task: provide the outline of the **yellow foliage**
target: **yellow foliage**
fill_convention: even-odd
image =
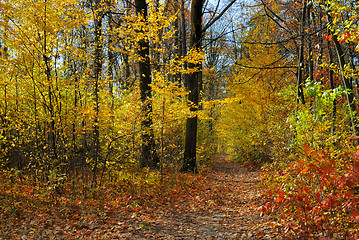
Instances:
[[[220,122],[217,130],[221,140],[224,150],[237,160],[246,161],[267,161],[272,156],[271,151],[284,146],[281,142],[285,132],[286,120],[291,111],[291,107],[280,93],[283,89],[288,87],[294,80],[294,76],[284,68],[271,69],[271,67],[284,66],[286,59],[282,57],[278,46],[274,45],[270,47],[263,45],[257,45],[249,44],[244,46],[242,55],[237,59],[232,71],[231,75],[227,77],[230,84],[229,89],[229,99],[234,99],[222,105],[221,112]],[[242,40],[249,42],[260,42],[266,35],[270,39],[273,33],[271,32],[269,23],[256,22]]]

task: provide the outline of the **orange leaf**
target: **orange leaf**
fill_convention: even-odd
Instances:
[[[359,223],[359,216],[356,216],[355,219],[355,221],[358,225]]]

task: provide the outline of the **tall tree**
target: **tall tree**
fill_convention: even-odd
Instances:
[[[142,104],[142,118],[141,122],[142,134],[142,143],[141,150],[140,167],[158,167],[159,158],[156,152],[155,143],[154,133],[152,128],[153,122],[151,114],[152,114],[152,99],[151,101],[152,93],[151,84],[152,80],[151,71],[150,61],[149,46],[149,42],[148,37],[146,37],[142,29],[142,37],[138,42],[138,46],[139,64],[138,62],[140,81],[140,92]],[[148,12],[147,8],[147,4],[145,0],[135,0],[135,5],[137,14],[142,18],[144,24],[147,24]]]
[[[93,174],[93,179],[95,183],[96,172],[98,165],[99,158],[100,144],[99,117],[99,86],[101,78],[102,68],[103,43],[102,34],[102,26],[103,12],[101,4],[101,0],[95,0],[95,3],[93,11],[95,32],[94,61],[93,87],[94,89],[94,111],[95,111],[93,127],[93,157],[94,161]]]
[[[196,114],[194,116],[190,116],[186,121],[185,143],[184,160],[183,165],[180,171],[186,172],[190,172],[197,173],[196,156],[197,130],[197,122],[198,118]],[[202,28],[203,6],[204,0],[193,0],[191,7],[191,26],[192,26],[190,38],[190,50],[200,51],[202,44]],[[188,66],[189,69],[196,69],[198,70],[188,74],[187,79],[187,90],[189,91],[188,98],[191,105],[190,112],[196,112],[198,107],[199,99],[199,84],[201,76],[202,61],[201,63],[200,61],[195,63],[189,63]]]
[[[202,60],[188,63],[188,68],[193,70],[186,76],[185,83],[187,89],[189,93],[188,98],[190,105],[191,116],[186,120],[185,143],[184,159],[181,171],[186,172],[190,172],[197,173],[196,155],[197,135],[197,130],[198,118],[196,112],[198,110],[199,102],[199,93],[202,88]],[[202,49],[202,38],[205,31],[209,28],[219,19],[223,16],[223,15],[237,0],[233,0],[227,4],[217,16],[213,15],[206,25],[202,28],[203,14],[204,0],[192,0],[191,7],[191,13],[190,20],[191,24],[190,47],[191,51],[200,53]]]

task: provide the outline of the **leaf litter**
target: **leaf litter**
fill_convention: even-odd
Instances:
[[[260,171],[250,171],[237,163],[229,162],[225,156],[215,156],[213,168],[199,175],[181,174],[177,175],[177,184],[171,183],[172,187],[159,187],[153,191],[121,192],[113,190],[122,188],[119,186],[114,187],[108,186],[95,194],[94,198],[76,198],[69,196],[57,196],[50,201],[35,195],[34,190],[12,194],[12,202],[18,205],[16,209],[9,208],[9,190],[1,190],[0,229],[0,239],[267,239],[280,238],[280,228],[276,221],[268,215],[262,215],[259,210],[264,202],[262,188],[258,186],[260,179]]]

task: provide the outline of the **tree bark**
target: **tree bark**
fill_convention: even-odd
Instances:
[[[305,42],[304,37],[305,31],[304,33],[304,28],[306,16],[307,4],[307,0],[304,0],[303,5],[302,17],[301,22],[300,32],[301,36],[300,45],[298,56],[298,61],[297,80],[297,99],[298,103],[300,102],[305,105],[304,92],[303,88],[304,82],[303,78],[304,62],[304,44]]]
[[[193,117],[188,117],[186,123],[185,144],[184,159],[183,164],[181,170],[183,172],[188,172],[197,173],[196,153],[197,133],[197,114]],[[202,0],[193,0],[191,7],[191,23],[192,29],[190,39],[190,48],[200,50],[202,43],[202,18],[203,14],[202,10],[204,1]],[[201,82],[202,73],[201,75],[202,63],[200,62],[198,63],[189,63],[188,66],[191,69],[197,68],[200,70],[193,73],[187,75],[187,89],[189,92],[188,99],[191,105],[190,111],[194,113],[198,110],[199,98],[199,82]]]
[[[94,65],[94,97],[95,104],[94,108],[95,112],[93,127],[93,154],[92,156],[94,161],[93,174],[93,184],[96,184],[96,177],[99,159],[100,144],[99,121],[99,83],[101,78],[102,68],[102,55],[103,49],[102,26],[102,22],[103,14],[101,9],[100,11],[101,5],[101,0],[96,0],[95,2],[94,15],[95,37]]]
[[[151,71],[149,49],[149,43],[148,39],[143,38],[138,41],[138,54],[140,58],[139,63],[140,88],[140,92],[142,104],[142,118],[141,123],[142,141],[140,163],[140,167],[145,167],[158,168],[159,158],[156,152],[154,134],[152,126],[153,125],[152,116],[152,99],[151,101],[152,94],[152,90],[150,85],[152,81],[151,76]],[[135,5],[137,14],[141,15],[143,19],[146,25],[148,15],[147,10],[147,5],[145,0],[135,0]]]

